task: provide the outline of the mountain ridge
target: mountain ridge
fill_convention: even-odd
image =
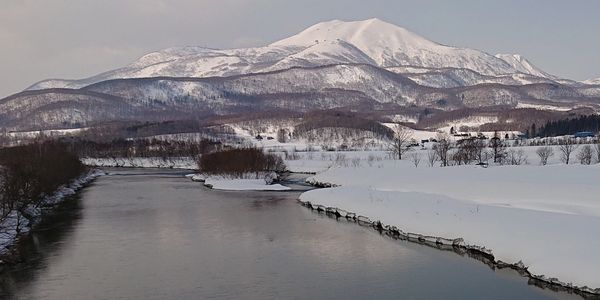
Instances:
[[[447,46],[428,40],[403,28],[375,19],[364,21],[333,21],[318,23],[293,36],[262,47],[220,50],[194,46],[169,48],[146,54],[127,66],[79,80],[50,80],[40,82],[27,91],[0,100],[0,126],[7,128],[68,128],[114,121],[161,121],[271,112],[308,112],[314,110],[347,110],[381,116],[409,113],[415,118],[427,118],[431,115],[465,109],[497,108],[513,110],[524,109],[555,111],[600,111],[600,86],[558,78],[545,72],[517,53],[493,55],[477,50]]]
[[[362,21],[344,21],[336,20],[318,23],[297,34],[262,47],[223,50],[192,46],[168,48],[146,54],[125,67],[107,71],[91,77],[77,80],[49,79],[32,85],[27,89],[64,88],[80,88],[93,83],[116,78],[137,78],[167,76],[178,77],[193,77],[228,76],[284,69],[296,66],[304,67],[342,63],[370,63],[380,67],[415,66],[434,69],[451,67],[470,69],[486,76],[500,76],[508,74],[523,73],[550,79],[554,77],[529,63],[526,59],[519,59],[495,56],[479,50],[448,46],[429,40],[406,29],[374,18]]]
[[[467,108],[504,107],[508,108],[529,107],[540,107],[545,109],[568,110],[583,106],[598,110],[600,103],[600,89],[593,86],[570,87],[554,83],[542,83],[522,85],[506,85],[495,83],[487,83],[464,87],[441,88],[429,87],[417,83],[409,77],[368,64],[334,65],[310,67],[295,67],[290,69],[225,77],[161,77],[114,79],[93,84],[81,89],[55,89],[23,92],[0,100],[0,126],[11,128],[66,128],[119,120],[144,121],[192,119],[204,116],[226,115],[230,114],[285,111],[305,112],[316,110],[341,109],[387,115],[409,110],[427,115],[433,112],[451,111]]]

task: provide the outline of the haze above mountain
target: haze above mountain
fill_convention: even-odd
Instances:
[[[369,64],[392,70],[402,67],[419,67],[428,71],[449,68],[471,70],[483,76],[503,77],[514,74],[538,77],[531,80],[518,80],[519,83],[529,83],[551,81],[558,78],[543,71],[521,56],[501,54],[494,56],[479,50],[452,47],[436,43],[398,26],[376,19],[347,22],[337,20],[319,23],[293,36],[263,47],[239,49],[219,50],[200,47],[186,47],[170,48],[148,54],[127,66],[88,78],[79,80],[65,80],[55,79],[42,81],[31,86],[29,90],[53,88],[79,88],[106,80],[124,78],[169,77],[200,77],[227,76],[283,70],[295,67],[312,67],[335,64]],[[488,78],[482,82],[497,82]],[[439,86],[438,82],[431,86]],[[428,85],[426,81],[420,84]],[[444,83],[440,87],[449,85]]]

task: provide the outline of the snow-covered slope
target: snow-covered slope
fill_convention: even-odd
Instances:
[[[67,80],[55,79],[42,81],[30,86],[29,90],[53,88],[79,88],[95,83],[111,79],[157,77],[197,77],[228,76],[282,70],[293,67],[310,67],[337,64],[370,64],[381,67],[411,66],[421,68],[455,68],[468,69],[486,76],[504,76],[517,73],[522,73],[551,79],[553,77],[535,67],[518,55],[497,57],[478,50],[445,46],[429,40],[398,26],[376,19],[369,20],[348,22],[336,20],[317,24],[293,36],[263,47],[238,49],[220,50],[197,47],[186,47],[170,48],[148,54],[125,67],[80,80]]]
[[[517,71],[521,73],[528,74],[540,77],[552,79],[556,78],[556,77],[545,72],[539,68],[534,65],[524,57],[518,54],[497,54],[496,57],[502,59],[510,65]]]
[[[593,78],[595,79],[591,79],[583,81],[584,84],[595,85],[600,85],[600,78]]]
[[[439,88],[448,88],[472,86],[480,84],[489,84],[493,83],[507,85],[520,85],[542,83],[556,83],[556,81],[544,77],[540,77],[528,74],[521,73],[517,73],[495,76],[484,75],[469,69],[449,68],[436,69],[432,68],[396,67],[387,68],[387,70],[406,76],[420,85]]]
[[[280,70],[298,66],[307,67],[321,66],[331,64],[341,64],[339,63],[349,64],[356,63],[376,65],[375,61],[370,57],[353,45],[344,41],[337,40],[314,44],[307,47],[303,50],[297,53],[291,55],[281,60],[268,69],[271,70]],[[289,47],[288,48],[294,49],[297,47]]]
[[[260,112],[304,112],[314,110],[347,109],[368,113],[379,113],[392,114],[406,110],[430,109],[448,111],[464,108],[481,108],[500,105],[514,107],[525,104],[562,107],[566,109],[583,106],[596,108],[600,102],[600,87],[588,85],[574,87],[552,83],[540,83],[524,85],[509,85],[490,83],[449,88],[445,87],[438,88],[421,85],[405,76],[368,64],[339,64],[314,67],[298,67],[277,71],[228,77],[196,78],[135,78],[103,81],[80,89],[54,89],[23,92],[0,100],[0,126],[23,130],[51,128],[70,128],[117,120],[133,120],[140,121],[196,119],[205,116],[255,113]],[[465,71],[478,78],[474,71]],[[460,73],[462,69],[451,69]]]
[[[271,44],[271,46],[288,47],[292,46],[309,47],[319,43],[325,43],[337,40],[344,41],[353,45],[365,53],[381,67],[388,67],[405,65],[432,68],[452,67],[459,68],[468,68],[483,74],[494,75],[512,73],[517,71],[503,60],[478,50],[450,47],[433,42],[405,29],[377,19],[370,19],[365,21],[346,22],[337,20],[317,24],[294,36]]]

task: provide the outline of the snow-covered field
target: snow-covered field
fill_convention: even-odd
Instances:
[[[385,224],[395,226],[406,232],[451,239],[462,238],[466,246],[483,247],[485,251],[494,255],[495,259],[510,264],[523,263],[533,275],[543,278],[556,278],[564,283],[594,289],[600,288],[600,203],[597,196],[600,192],[600,165],[569,165],[559,164],[556,158],[547,166],[538,166],[536,157],[530,156],[531,165],[511,166],[492,166],[485,168],[475,166],[429,167],[423,163],[417,168],[409,161],[394,161],[385,159],[370,165],[364,161],[353,164],[338,164],[308,180],[314,183],[329,183],[339,187],[310,191],[301,195],[301,200],[328,207],[335,207],[380,221]],[[536,147],[523,147],[527,153],[534,153]]]

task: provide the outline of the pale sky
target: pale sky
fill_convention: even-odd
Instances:
[[[406,28],[434,41],[444,44],[478,49],[491,53],[519,53],[547,72],[566,78],[581,80],[600,76],[600,0],[507,0],[499,1],[467,0],[421,0],[417,1],[387,0],[127,0],[0,0],[0,98],[19,91],[38,81],[49,78],[82,78],[125,65],[146,53],[168,47],[189,45],[222,48],[242,47],[263,45],[294,34],[315,23],[332,19],[359,20],[376,17]]]

